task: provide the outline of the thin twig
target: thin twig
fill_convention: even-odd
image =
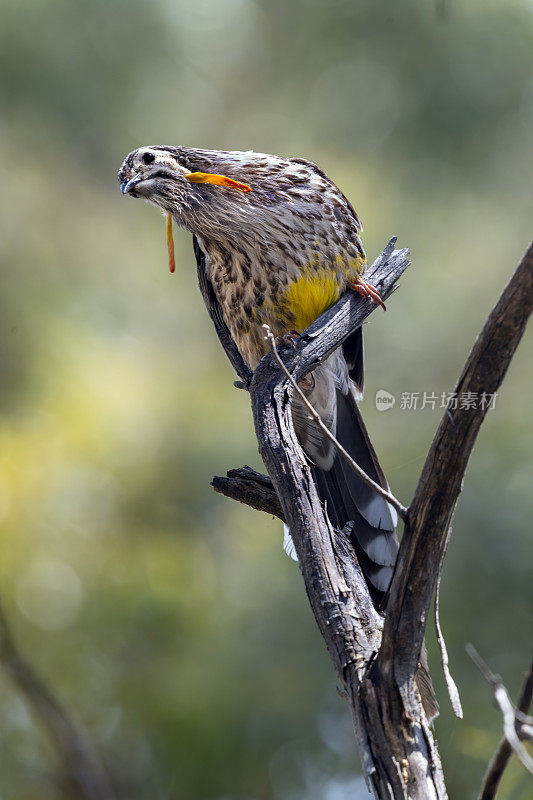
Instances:
[[[435,593],[434,608],[436,633],[441,655],[441,662],[450,700],[454,713],[459,719],[463,719],[463,711],[457,686],[451,674],[449,667],[449,660],[445,641],[440,624],[439,608],[440,588],[444,558],[444,552],[439,568]],[[451,532],[449,530],[448,539]]]
[[[361,480],[376,491],[379,495],[395,508],[402,519],[406,519],[407,513],[407,509],[390,493],[368,476],[354,460],[331,432],[325,424],[318,413],[306,397],[286,367],[281,358],[277,349],[275,338],[269,326],[265,324],[262,326],[265,331],[265,337],[271,345],[274,358],[314,420],[344,459]]]
[[[533,775],[533,758],[529,755],[519,739],[516,729],[516,716],[515,709],[501,680],[500,676],[493,673],[478,653],[473,645],[469,643],[464,647],[467,653],[486,679],[489,684],[493,687],[494,693],[494,697],[501,711],[503,718],[504,735],[509,744],[525,768]]]
[[[524,725],[533,726],[533,716],[530,716],[522,712],[518,707],[515,712],[516,717],[517,721],[524,724]],[[533,664],[531,669],[533,672]],[[530,679],[533,679],[533,675],[532,675]]]
[[[518,721],[517,722],[516,728],[517,730],[518,738],[522,741],[526,741],[533,744],[533,724],[529,723],[528,724]],[[515,712],[515,716],[517,716],[517,712]]]

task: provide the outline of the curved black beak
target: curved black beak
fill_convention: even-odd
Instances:
[[[123,180],[120,185],[121,192],[124,194],[131,192],[135,185],[141,181],[142,179],[140,175],[135,175],[134,177]]]

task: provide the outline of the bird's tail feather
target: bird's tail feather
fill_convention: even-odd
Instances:
[[[330,469],[312,468],[320,495],[326,506],[327,513],[334,527],[342,529],[348,524],[351,541],[375,602],[381,602],[391,580],[398,548],[395,530],[397,519],[396,512],[377,492],[361,480],[342,456],[337,452]],[[387,489],[387,484],[368,435],[355,400],[351,392],[345,395],[337,389],[337,415],[336,436],[339,442],[360,467],[378,484]]]

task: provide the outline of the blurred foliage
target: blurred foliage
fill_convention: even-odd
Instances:
[[[297,568],[282,552],[280,524],[215,495],[208,486],[212,474],[246,462],[259,466],[245,393],[237,391],[201,304],[189,236],[176,236],[178,273],[167,272],[162,218],[153,209],[121,198],[115,176],[124,154],[141,144],[162,143],[259,150],[310,157],[320,163],[352,199],[364,221],[366,250],[374,257],[393,233],[412,250],[414,263],[385,315],[376,312],[367,326],[367,395],[362,408],[394,492],[409,501],[441,410],[376,412],[375,390],[449,392],[480,326],[532,235],[533,7],[531,0],[449,2],[444,17],[430,0],[151,0],[1,0],[0,81],[2,96],[0,351],[0,593],[24,651],[88,728],[123,799],[326,800],[367,796],[352,742],[348,712],[336,694],[333,671],[310,614]],[[443,710],[436,726],[451,797],[473,798],[502,727],[488,690],[462,648],[471,639],[515,697],[531,654],[532,366],[530,339],[522,344],[473,456],[456,516],[442,588],[442,621],[465,710],[464,722],[451,717],[432,636],[429,652]],[[5,675],[1,675],[1,796],[13,800],[60,798],[54,752]],[[521,800],[531,796],[531,782],[515,763],[507,772],[500,797]]]

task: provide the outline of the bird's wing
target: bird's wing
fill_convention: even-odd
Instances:
[[[247,374],[249,371],[224,320],[221,306],[214,291],[206,266],[206,256],[199,243],[197,237],[193,235],[193,246],[197,264],[197,272],[199,287],[208,312],[213,322],[219,340],[235,372],[240,376]]]

